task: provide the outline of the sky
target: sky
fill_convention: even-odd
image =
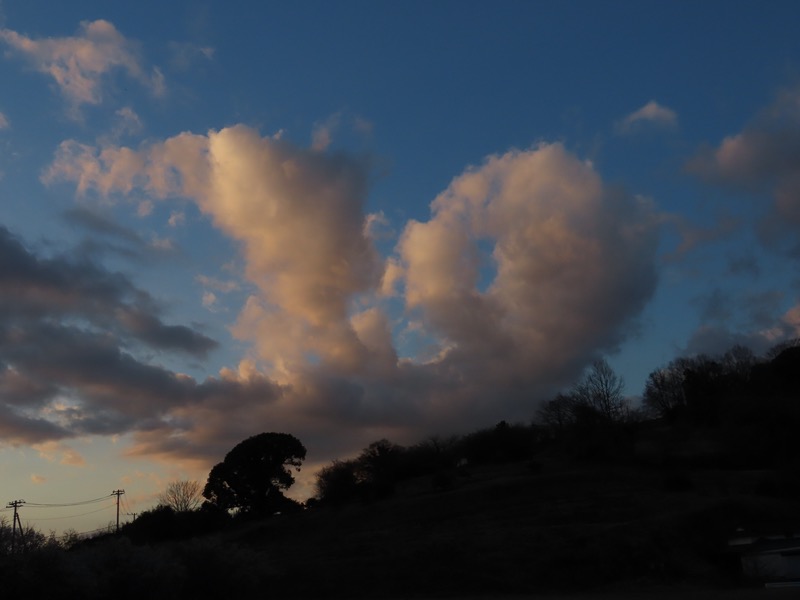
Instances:
[[[309,451],[292,496],[310,497],[315,469],[384,437],[404,444],[508,422],[530,422],[540,404],[574,384],[592,361],[606,357],[636,403],[649,373],[680,355],[721,354],[737,343],[759,352],[800,335],[800,35],[800,4],[776,1],[454,1],[420,2],[90,1],[0,0],[0,491],[0,505],[23,498],[22,520],[43,529],[89,531],[115,519],[114,489],[124,489],[122,519],[148,508],[170,480],[199,479],[239,441],[263,431],[291,432]]]

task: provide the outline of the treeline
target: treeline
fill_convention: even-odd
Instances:
[[[597,361],[574,386],[533,410],[528,423],[501,423],[463,435],[432,437],[406,447],[384,439],[373,442],[352,459],[335,460],[316,473],[316,494],[302,505],[285,496],[307,452],[298,439],[286,433],[261,433],[238,444],[211,471],[204,486],[193,482],[173,482],[159,499],[159,505],[121,528],[119,537],[112,532],[90,540],[80,540],[73,534],[47,536],[31,528],[17,534],[12,556],[8,523],[0,520],[0,563],[10,593],[64,591],[85,598],[117,596],[122,581],[136,595],[159,582],[159,595],[181,597],[215,590],[245,594],[260,589],[271,577],[268,563],[257,551],[222,542],[222,537],[193,538],[228,529],[236,522],[313,509],[382,501],[413,480],[413,488],[429,492],[429,504],[447,498],[436,494],[464,485],[479,465],[519,462],[532,474],[575,463],[601,462],[645,465],[648,473],[665,473],[663,480],[673,488],[690,485],[697,478],[672,476],[700,468],[757,469],[766,472],[756,494],[798,498],[800,488],[800,342],[785,344],[760,357],[738,345],[722,355],[678,358],[650,373],[640,404],[623,396],[624,383],[605,361]],[[297,521],[286,519],[287,529]],[[42,579],[43,568],[52,575]]]
[[[632,408],[623,394],[624,382],[603,359],[594,363],[582,379],[567,393],[560,394],[541,408],[529,424],[502,421],[494,426],[447,438],[433,437],[412,446],[404,447],[383,439],[372,443],[353,459],[336,460],[318,472],[316,480],[316,495],[311,504],[337,506],[354,501],[369,502],[392,495],[397,485],[410,479],[428,477],[432,489],[445,490],[454,487],[474,465],[527,461],[529,469],[536,471],[542,466],[534,459],[539,455],[557,448],[573,457],[590,456],[594,458],[617,456],[627,451],[629,445],[623,442],[630,438],[631,424],[639,421],[639,413]]]
[[[433,437],[414,445],[405,447],[383,439],[370,444],[355,458],[348,460],[335,460],[317,473],[315,488],[316,496],[310,500],[311,507],[317,504],[338,506],[353,501],[369,502],[387,497],[394,493],[398,483],[414,478],[428,476],[434,489],[444,490],[453,487],[459,477],[466,476],[470,465],[492,462],[504,462],[522,460],[533,456],[539,444],[538,432],[524,425],[511,425],[503,421],[492,428],[476,431],[464,436],[454,436],[447,438]]]
[[[737,346],[718,357],[700,356],[676,359],[649,375],[642,400],[649,414],[657,418],[671,431],[704,434],[717,445],[717,453],[724,466],[742,468],[773,467],[800,472],[800,437],[797,430],[800,425],[800,343],[796,340],[773,348],[765,357],[756,357],[747,347]]]
[[[760,358],[746,347],[736,346],[719,356],[701,355],[676,359],[649,374],[640,405],[634,405],[623,395],[624,381],[604,360],[597,361],[571,389],[542,404],[528,424],[510,424],[503,421],[493,427],[450,438],[434,437],[406,448],[384,439],[374,442],[353,459],[334,461],[317,472],[316,495],[307,504],[337,506],[355,501],[368,502],[391,496],[399,483],[414,478],[429,477],[432,490],[452,488],[469,471],[469,465],[527,460],[532,471],[541,468],[540,460],[615,461],[642,463],[658,467],[698,467],[779,469],[779,475],[764,481],[763,489],[780,496],[800,491],[800,341],[794,340],[777,346]]]

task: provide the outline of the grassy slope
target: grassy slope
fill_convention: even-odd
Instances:
[[[747,474],[700,471],[679,477],[687,491],[665,492],[665,475],[642,468],[606,467],[565,468],[551,465],[536,474],[521,463],[473,469],[470,478],[460,478],[455,489],[436,493],[427,479],[406,483],[393,498],[372,504],[313,510],[248,525],[225,535],[226,541],[261,551],[273,572],[274,592],[281,596],[315,596],[368,597],[515,594],[538,592],[652,588],[665,585],[728,586],[736,584],[735,561],[724,554],[726,540],[738,526],[786,528],[798,512],[798,504],[754,496]]]

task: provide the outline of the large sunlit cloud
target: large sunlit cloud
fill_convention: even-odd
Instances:
[[[148,72],[140,59],[136,44],[123,36],[110,21],[100,20],[82,22],[77,35],[71,37],[34,39],[9,29],[0,29],[0,40],[16,52],[26,57],[35,69],[50,76],[54,81],[72,109],[77,110],[82,104],[99,105],[103,98],[103,79],[114,70],[121,70],[156,95],[164,93],[164,78],[157,66]]]
[[[501,382],[522,376],[534,381],[572,374],[575,367],[584,365],[591,353],[613,349],[627,332],[625,328],[653,294],[656,278],[654,263],[658,219],[648,202],[604,186],[596,172],[556,143],[524,152],[515,151],[488,159],[481,167],[463,173],[432,203],[433,217],[428,223],[409,222],[399,246],[405,269],[405,298],[409,309],[420,309],[429,328],[440,335],[447,362],[461,363]],[[480,289],[487,268],[495,275]]]
[[[652,100],[643,106],[617,122],[616,128],[619,133],[627,134],[639,131],[646,127],[653,127],[671,129],[677,127],[678,121],[677,112]]]
[[[219,229],[241,244],[247,283],[257,291],[246,300],[231,330],[252,346],[252,352],[237,368],[224,371],[222,381],[241,386],[257,380],[274,391],[259,399],[246,394],[218,401],[176,403],[148,429],[137,428],[131,453],[173,459],[203,456],[226,440],[231,445],[259,430],[276,427],[297,434],[318,457],[333,458],[383,436],[406,442],[426,433],[458,430],[505,418],[531,418],[539,400],[568,383],[592,359],[617,347],[627,337],[656,284],[655,255],[660,222],[650,203],[604,184],[593,168],[556,143],[496,156],[458,176],[433,202],[431,219],[406,224],[394,256],[380,257],[372,243],[376,216],[365,213],[369,162],[318,148],[304,149],[238,125],[202,136],[186,133],[135,149],[116,146],[95,147],[65,141],[44,177],[51,184],[63,179],[74,182],[80,195],[122,199],[136,189],[158,200],[191,198]],[[391,312],[387,302],[404,299],[406,313]],[[410,333],[406,341],[394,337],[398,328]]]
[[[740,132],[726,137],[717,147],[704,149],[687,164],[690,171],[709,181],[759,196],[763,193],[772,193],[773,203],[759,224],[759,233],[762,240],[767,246],[774,246],[782,241],[788,241],[789,251],[795,255],[800,254],[800,176],[800,87],[781,91],[772,103],[764,109]]]
[[[71,142],[62,144],[55,161],[44,177],[48,181],[64,178],[77,182],[78,193],[127,194],[138,185],[159,199],[179,195],[193,198],[220,229],[243,244],[247,278],[261,290],[261,294],[250,298],[236,330],[241,336],[255,339],[261,356],[273,365],[276,376],[312,353],[323,359],[354,367],[364,352],[349,323],[349,309],[355,295],[373,290],[381,278],[381,263],[365,231],[364,203],[366,199],[367,165],[358,160],[295,148],[286,141],[260,137],[256,132],[240,125],[204,136],[183,134],[140,150],[116,147],[99,149]]]

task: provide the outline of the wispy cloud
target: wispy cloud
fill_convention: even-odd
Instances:
[[[689,171],[709,181],[759,195],[765,191],[772,194],[773,203],[759,224],[759,233],[763,243],[771,248],[787,241],[789,253],[800,256],[800,87],[781,91],[773,102],[757,114],[740,132],[727,137],[716,147],[703,148],[687,165]]]
[[[82,21],[77,35],[72,37],[34,39],[9,29],[0,29],[0,40],[29,60],[35,69],[50,76],[56,84],[75,114],[82,104],[97,105],[103,101],[103,78],[115,70],[121,70],[147,88],[156,96],[164,93],[164,78],[159,69],[154,66],[148,73],[143,65],[135,43],[125,38],[110,22],[104,20]]]
[[[215,53],[215,49],[210,46],[202,46],[187,42],[170,42],[169,48],[171,54],[170,63],[173,69],[182,70],[187,70],[200,61],[204,62],[213,60]]]
[[[0,130],[4,129],[9,127],[9,122],[6,116],[1,112],[0,113]]]
[[[616,128],[619,133],[627,134],[642,130],[646,127],[654,127],[671,129],[676,127],[678,123],[677,113],[673,110],[660,104],[653,99],[643,106],[617,122]]]
[[[118,120],[114,130],[115,137],[120,137],[123,135],[131,135],[139,133],[143,127],[142,121],[138,115],[131,107],[127,106],[117,110],[115,114]]]
[[[131,228],[124,226],[113,220],[110,216],[99,210],[92,210],[87,207],[76,207],[63,212],[63,217],[69,224],[86,232],[87,236],[78,248],[80,252],[88,261],[91,256],[96,258],[110,253],[138,262],[146,262],[156,259],[161,259],[175,252],[172,242],[168,240],[152,239],[148,240],[144,238]]]
[[[312,131],[312,148],[318,151],[322,151],[327,149],[333,141],[333,135],[340,125],[341,121],[341,113],[336,113],[324,121],[316,124]]]
[[[59,464],[64,465],[79,467],[85,466],[85,459],[79,452],[65,443],[53,441],[49,441],[39,444],[35,444],[34,447],[39,453],[40,457],[51,462],[57,461]]]

